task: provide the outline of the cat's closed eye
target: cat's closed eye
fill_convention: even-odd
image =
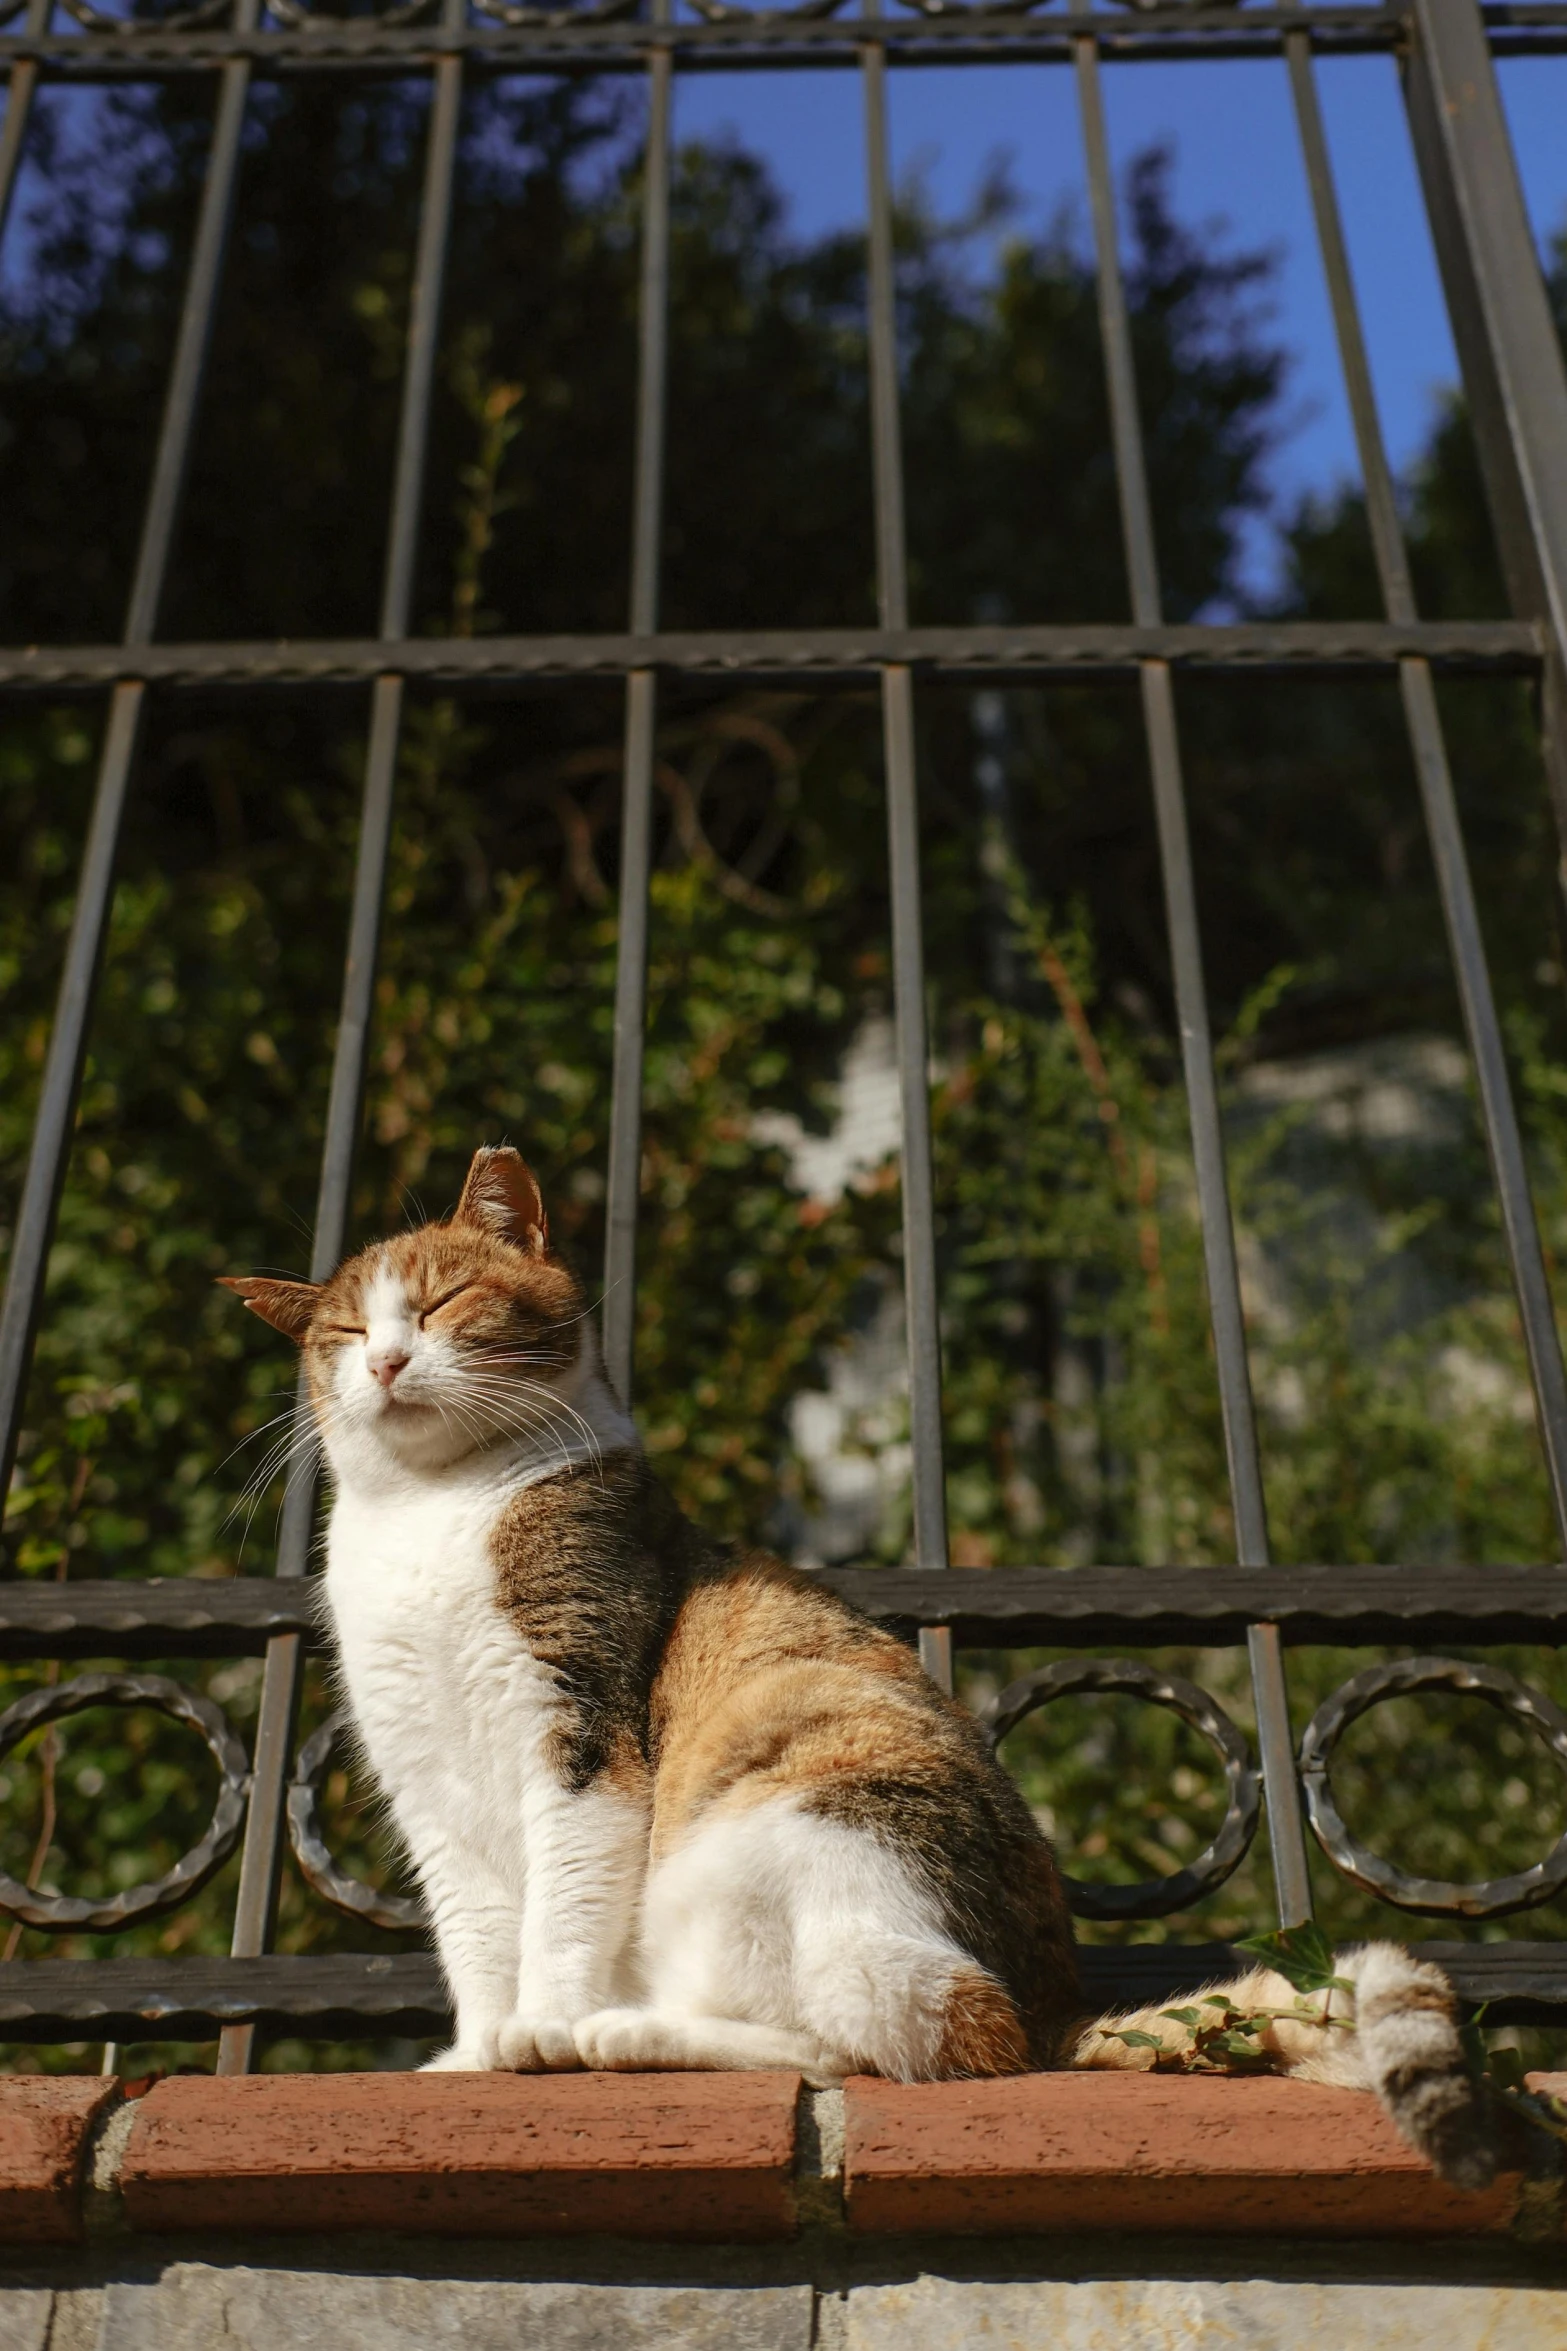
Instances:
[[[323,1330],[330,1335],[361,1338],[367,1337],[366,1327],[361,1325],[349,1325],[338,1323],[330,1323],[322,1326]]]
[[[421,1328],[428,1319],[468,1291],[473,1286],[466,1282],[456,1286],[422,1308],[419,1317]]]

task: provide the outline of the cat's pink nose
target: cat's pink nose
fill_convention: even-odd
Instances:
[[[369,1367],[372,1374],[385,1389],[390,1390],[401,1372],[406,1366],[410,1358],[406,1352],[393,1349],[380,1349],[369,1356]]]

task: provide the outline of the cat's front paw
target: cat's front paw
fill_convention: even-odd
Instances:
[[[576,2028],[575,2041],[581,2064],[592,2070],[644,2070],[685,2066],[691,2062],[687,2047],[687,2037],[674,2020],[664,2019],[647,2010],[628,2008],[604,2009],[582,2020]]]
[[[575,2040],[580,2062],[591,2070],[611,2070],[635,2063],[640,2046],[643,2012],[627,2008],[602,2010],[582,2020],[576,2028]]]
[[[573,2026],[561,2016],[537,2016],[521,2010],[505,2021],[494,2034],[494,2068],[513,2071],[572,2070],[580,2067]]]
[[[422,2072],[479,2072],[493,2069],[480,2050],[458,2046],[438,2053],[418,2069]]]

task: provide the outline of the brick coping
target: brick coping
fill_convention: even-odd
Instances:
[[[374,2231],[435,2238],[608,2236],[667,2242],[765,2243],[823,2226],[857,2235],[1051,2235],[1125,2231],[1330,2239],[1518,2238],[1558,2244],[1565,2233],[1560,2182],[1510,2173],[1479,2194],[1446,2187],[1401,2139],[1370,2095],[1259,2077],[1051,2074],[912,2087],[866,2078],[812,2093],[791,2073],[436,2075],[378,2073],[168,2078],[134,2101],[97,2077],[0,2077],[0,2244],[60,2244],[103,2233],[321,2233]]]

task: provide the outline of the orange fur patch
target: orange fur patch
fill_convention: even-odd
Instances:
[[[655,1686],[651,1725],[658,1767],[654,1854],[676,1845],[700,1815],[719,1803],[744,1809],[789,1791],[802,1792],[823,1779],[856,1771],[894,1774],[928,1764],[935,1692],[911,1654],[891,1635],[844,1612],[830,1594],[765,1555],[749,1555],[720,1580],[699,1582],[681,1607]]]
[[[1028,2071],[1031,2063],[1027,2038],[1018,2010],[1003,1988],[985,1971],[975,1968],[958,1974],[948,1999],[944,2029],[933,2072],[937,2079],[986,2077]]]

